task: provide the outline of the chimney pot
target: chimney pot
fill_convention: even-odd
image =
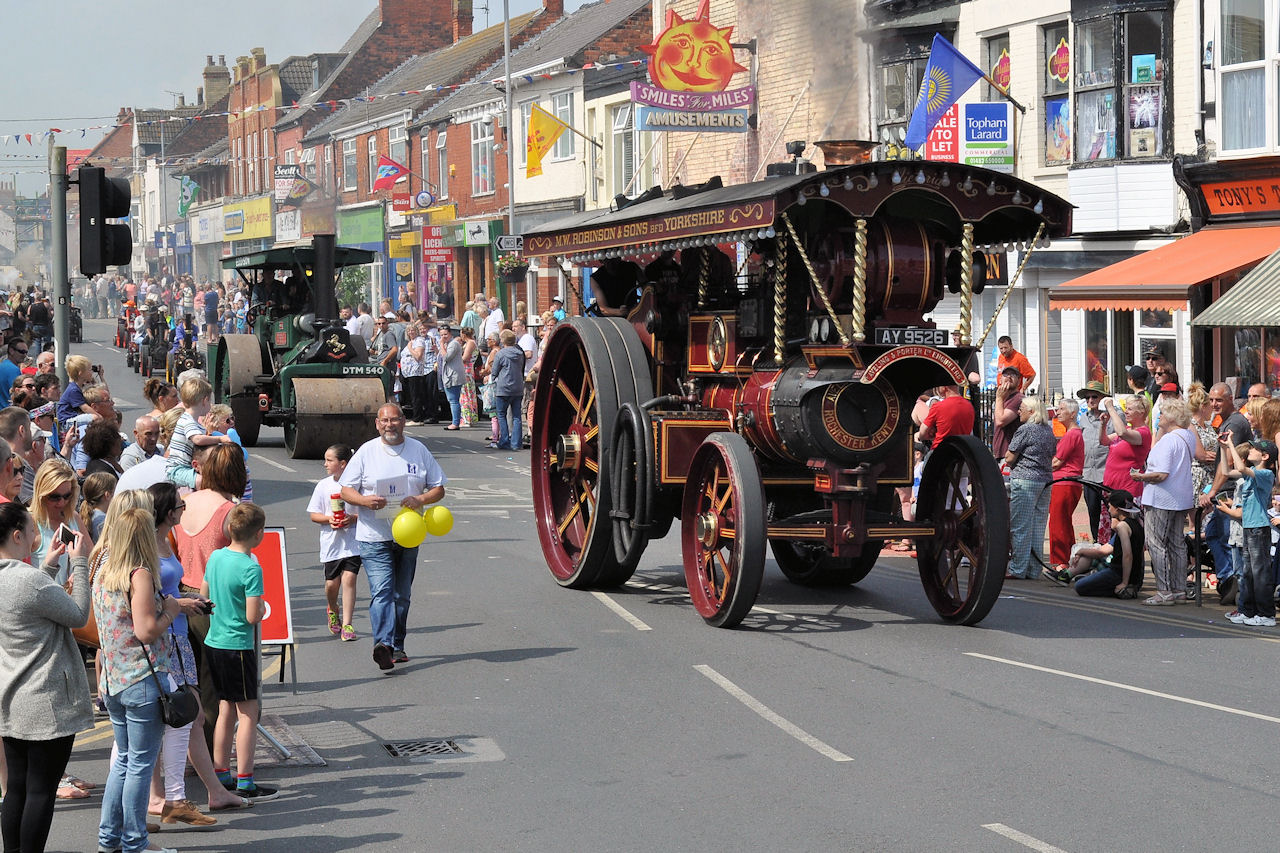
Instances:
[[[557,19],[564,16],[564,4],[563,0],[543,0],[543,8],[552,18]]]

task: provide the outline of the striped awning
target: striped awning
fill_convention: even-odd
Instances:
[[[1277,250],[1244,275],[1227,293],[1219,298],[1191,321],[1193,326],[1227,327],[1258,326],[1280,327],[1280,250]]]

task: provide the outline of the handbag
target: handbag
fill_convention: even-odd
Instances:
[[[151,654],[145,644],[141,644],[150,670],[159,690],[162,718],[167,725],[173,728],[181,728],[195,721],[199,714],[200,708],[199,694],[194,687],[186,683],[179,684],[177,690],[168,693],[164,685],[159,679],[151,659]]]
[[[494,382],[488,382],[481,385],[481,399],[484,413],[492,416],[495,411],[495,403]]]
[[[84,626],[71,629],[77,644],[98,650],[101,646],[101,642],[94,609],[90,606],[88,619]],[[91,587],[97,571],[103,561],[101,554],[90,567],[89,582]]]

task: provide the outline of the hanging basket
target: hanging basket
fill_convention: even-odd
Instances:
[[[502,277],[505,282],[512,283],[519,283],[524,281],[529,268],[529,265],[521,265],[502,272]]]

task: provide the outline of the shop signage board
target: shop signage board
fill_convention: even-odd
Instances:
[[[453,250],[445,245],[444,236],[444,230],[443,226],[430,225],[422,227],[422,243],[421,247],[422,263],[453,263]]]
[[[924,149],[925,159],[973,165],[1011,174],[1014,170],[1015,158],[1013,105],[1006,101],[955,104],[945,113],[929,134]]]

